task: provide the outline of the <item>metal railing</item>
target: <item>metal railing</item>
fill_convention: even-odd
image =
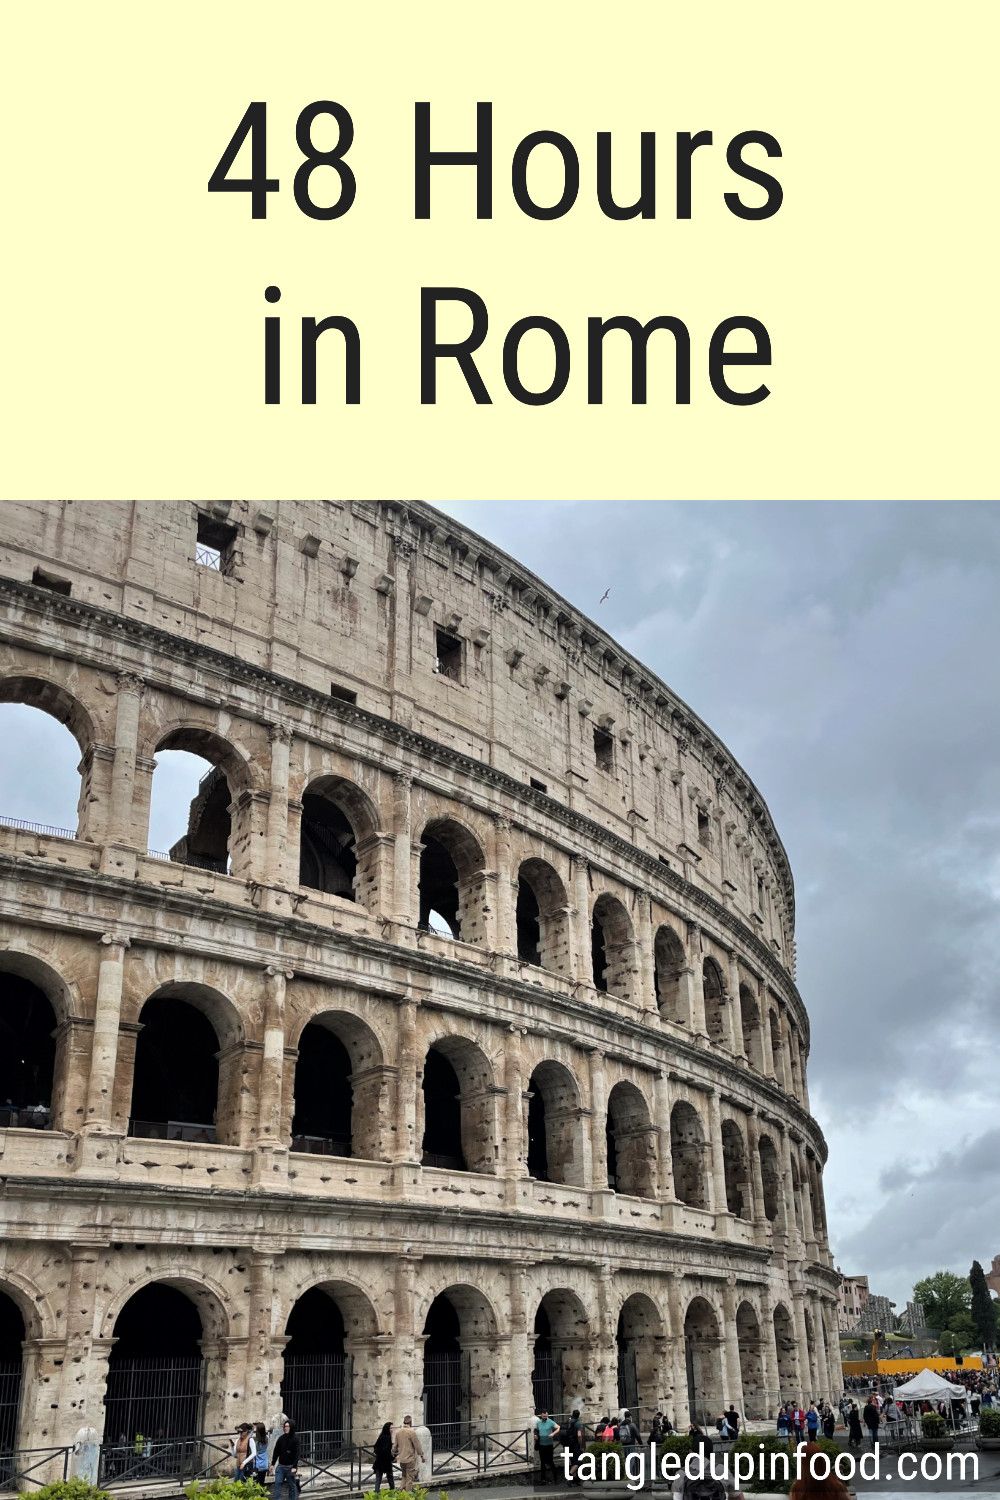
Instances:
[[[77,831],[49,825],[7,815],[0,815],[0,826],[34,832],[40,834],[72,840],[77,840]]]
[[[154,1122],[131,1119],[129,1123],[128,1134],[133,1138],[170,1140],[208,1144],[217,1144],[216,1126],[209,1124],[179,1121]]]
[[[60,1479],[64,1480],[68,1477],[71,1447],[52,1447],[46,1448],[12,1450],[0,1453],[0,1493],[29,1490],[33,1486],[38,1488]]]
[[[13,1128],[47,1130],[51,1128],[51,1109],[43,1104],[35,1106],[6,1106],[0,1107],[0,1128]]]
[[[101,1445],[98,1478],[99,1485],[134,1485],[147,1481],[172,1481],[183,1482],[212,1477],[231,1468],[233,1463],[230,1447],[230,1434],[217,1433],[178,1439],[145,1439],[122,1445]]]

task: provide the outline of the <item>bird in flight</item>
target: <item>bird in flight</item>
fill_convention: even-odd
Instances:
[[[598,603],[602,605],[609,596],[610,592],[610,588],[611,587],[607,588]]]

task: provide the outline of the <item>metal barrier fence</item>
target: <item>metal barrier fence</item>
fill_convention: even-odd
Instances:
[[[27,831],[76,841],[77,837],[76,831],[70,829],[57,827],[6,815],[0,815],[0,826]]]
[[[68,1447],[51,1447],[34,1449],[19,1449],[0,1452],[0,1492],[18,1492],[42,1486],[68,1477],[72,1449]]]
[[[180,1439],[158,1439],[145,1438],[126,1445],[101,1445],[98,1472],[98,1485],[138,1485],[146,1481],[176,1481],[182,1483],[227,1473],[232,1466],[229,1433],[215,1433]]]

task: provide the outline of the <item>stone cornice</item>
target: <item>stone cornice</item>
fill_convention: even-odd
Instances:
[[[116,640],[125,638],[175,659],[196,660],[218,671],[227,682],[240,680],[268,689],[305,708],[313,708],[344,723],[354,723],[423,759],[449,767],[522,803],[533,806],[582,837],[588,844],[600,846],[649,877],[651,886],[675,892],[739,939],[796,1008],[796,1019],[804,1040],[808,1041],[810,1023],[793,978],[760,937],[737,916],[708,893],[684,880],[677,872],[586,815],[565,807],[556,799],[527,786],[506,773],[371,711],[343,702],[290,679],[210,647],[82,601],[52,593],[23,582],[0,576],[0,596],[24,603],[25,607],[63,621],[83,623]],[[147,685],[154,679],[151,671],[146,673]],[[31,640],[17,644],[36,646]]]

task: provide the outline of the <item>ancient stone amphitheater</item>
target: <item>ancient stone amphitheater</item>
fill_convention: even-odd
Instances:
[[[80,746],[78,827],[0,826],[2,1250],[0,1254],[0,1454],[57,1450],[88,1424],[103,1438],[102,1477],[129,1478],[137,1460],[284,1408],[327,1456],[410,1410],[453,1448],[478,1433],[517,1434],[538,1406],[595,1417],[620,1406],[713,1418],[725,1402],[762,1417],[782,1398],[839,1390],[835,1275],[828,1252],[821,1175],[826,1147],[806,1099],[808,1020],[794,982],[794,894],[788,861],[759,792],[711,730],[654,675],[512,558],[424,503],[23,503],[0,508],[0,699],[55,715]],[[172,748],[202,755],[206,774],[170,852],[146,847],[158,754]]]

